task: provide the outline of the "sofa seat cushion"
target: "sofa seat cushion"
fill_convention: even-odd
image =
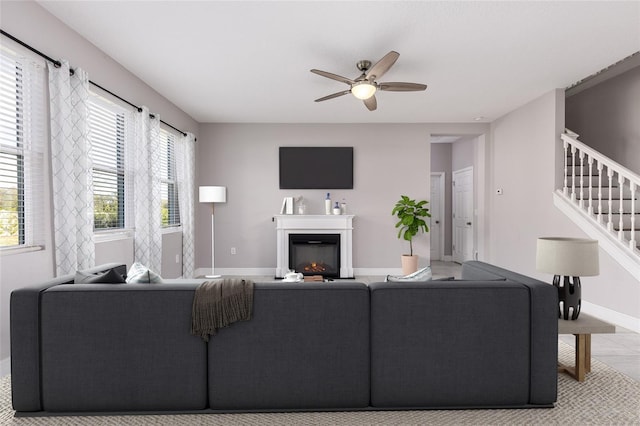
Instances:
[[[517,282],[435,282],[415,284],[375,283],[371,285],[371,381],[372,406],[381,408],[398,407],[456,407],[524,406],[529,403],[530,377],[530,299],[528,289]]]
[[[207,372],[206,346],[200,338],[190,335],[191,307],[196,284],[185,283],[178,285],[151,286],[143,284],[129,284],[117,286],[108,284],[87,284],[59,285],[44,292],[41,297],[42,332],[42,401],[44,410],[53,412],[169,410],[195,410],[207,408],[206,376]]]

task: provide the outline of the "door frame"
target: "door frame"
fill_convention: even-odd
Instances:
[[[439,189],[440,197],[439,204],[440,208],[438,213],[440,218],[440,229],[439,233],[440,239],[440,247],[438,255],[440,260],[444,261],[445,259],[444,251],[445,241],[445,227],[446,223],[445,210],[445,186],[446,172],[431,172],[431,180],[435,176],[440,179]],[[430,218],[430,225],[432,224]]]

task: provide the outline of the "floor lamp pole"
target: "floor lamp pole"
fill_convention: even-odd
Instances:
[[[214,227],[214,208],[215,204],[213,203],[212,202],[211,224],[211,263],[212,267],[211,270],[211,274],[204,277],[209,278],[221,278],[221,275],[216,275],[215,272],[215,250]]]

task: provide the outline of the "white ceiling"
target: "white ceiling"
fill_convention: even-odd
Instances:
[[[477,116],[488,122],[555,88],[563,88],[618,61],[640,49],[640,1],[497,2],[417,1],[224,1],[38,1],[41,5],[199,122],[370,123],[472,122]],[[380,81],[403,81],[429,84],[426,92],[384,92],[377,94],[378,110],[370,113],[361,102],[349,95],[319,103],[313,99],[349,88],[344,84],[308,72],[313,67],[351,78],[359,76],[355,64],[363,58],[375,62],[392,49],[401,53],[398,61]]]

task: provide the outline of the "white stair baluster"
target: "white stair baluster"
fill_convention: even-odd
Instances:
[[[588,157],[589,172],[588,185],[588,213],[591,217],[593,215],[592,194],[592,177],[593,163],[593,159],[589,154]]]
[[[631,250],[635,250],[637,246],[637,242],[635,239],[635,233],[636,229],[635,226],[636,204],[635,195],[636,197],[636,188],[637,188],[635,183],[631,182],[630,184],[631,190],[631,218],[630,223],[631,221],[630,233],[631,237],[629,242],[629,246]]]
[[[619,208],[619,214],[620,216],[619,221],[618,240],[622,242],[624,235],[624,227],[623,218],[624,208],[623,203],[624,199],[623,192],[624,177],[618,172],[619,195],[619,201],[620,199]]]
[[[601,161],[598,161],[597,169],[598,171],[598,212],[597,217],[598,223],[602,224],[603,223],[602,216],[602,174],[603,166]]]
[[[571,145],[572,163],[572,179],[571,196],[571,200],[574,201],[576,200],[575,187],[576,181],[575,170],[575,166],[576,160],[575,153],[576,149],[574,145]]]
[[[565,196],[568,196],[568,142],[565,140],[563,140],[564,154],[564,181],[563,192]]]
[[[584,209],[584,153],[581,149],[579,152],[580,164],[580,196],[579,205],[581,209]]]
[[[608,197],[608,214],[607,229],[610,231],[614,230],[613,229],[612,214],[613,209],[612,194],[612,187],[613,171],[612,169],[608,167],[607,170],[608,179],[609,183],[608,186],[609,190]]]

